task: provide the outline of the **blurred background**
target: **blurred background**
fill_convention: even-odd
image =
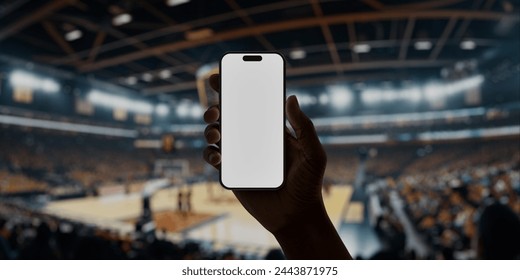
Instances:
[[[357,0],[345,1],[323,0],[254,1],[138,0],[59,0],[49,1],[4,0],[0,2],[0,259],[283,259],[276,240],[243,209],[231,192],[220,187],[217,172],[201,160],[204,146],[202,114],[208,106],[219,101],[208,85],[208,76],[218,72],[218,61],[227,51],[276,51],[285,55],[287,95],[296,95],[304,111],[312,118],[329,157],[324,183],[324,197],[327,211],[353,257],[361,259],[473,259],[481,257],[518,258],[518,216],[520,212],[520,3],[515,0]],[[503,250],[495,255],[482,255],[483,247]]]

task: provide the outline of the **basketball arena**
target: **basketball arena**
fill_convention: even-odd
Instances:
[[[354,259],[382,259],[461,260],[485,258],[519,259],[520,171],[520,2],[512,0],[448,0],[444,1],[388,0],[310,0],[268,1],[124,0],[116,1],[56,0],[42,1],[8,0],[0,2],[0,259],[104,259],[249,260],[285,258],[277,239],[244,208],[233,192],[220,186],[219,171],[204,161],[205,135],[204,111],[220,102],[208,79],[219,72],[219,61],[226,52],[277,52],[285,56],[286,96],[295,95],[303,112],[311,118],[328,158],[321,195],[331,223]],[[482,255],[481,244],[503,249]],[[486,224],[483,212],[501,216]],[[493,242],[481,241],[492,234]]]

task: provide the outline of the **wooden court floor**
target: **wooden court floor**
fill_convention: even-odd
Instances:
[[[231,246],[246,251],[254,250],[259,251],[269,249],[278,246],[275,238],[258,223],[240,204],[231,191],[223,189],[218,183],[198,183],[190,186],[192,193],[192,211],[198,216],[211,217],[211,219],[202,219],[200,223],[186,223],[190,226],[179,231],[167,233],[173,238],[184,239],[189,238],[199,240],[211,241],[215,248]],[[130,221],[134,220],[141,214],[141,198],[139,193],[123,194],[100,197],[92,197],[51,202],[46,207],[45,211],[61,216],[71,218],[98,225],[107,228],[116,229],[123,233],[132,231],[134,227]],[[352,188],[348,186],[333,186],[328,195],[324,193],[324,200],[327,211],[337,230],[346,217],[353,213],[345,213],[352,193]],[[177,196],[179,188],[162,189],[155,193],[151,201],[151,207],[154,212],[167,212],[174,213],[177,209]],[[180,190],[186,190],[188,186],[182,186]]]

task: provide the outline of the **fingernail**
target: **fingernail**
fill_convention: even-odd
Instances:
[[[290,97],[294,99],[296,104],[298,107],[299,109],[300,105],[299,107],[299,102],[296,96],[294,95],[293,95]]]

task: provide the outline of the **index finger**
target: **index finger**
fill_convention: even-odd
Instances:
[[[209,83],[212,89],[218,92],[220,92],[220,75],[218,74],[212,74],[209,79]]]
[[[213,105],[209,107],[204,114],[204,121],[209,124],[214,123],[218,121],[220,117],[220,114],[219,105]]]

